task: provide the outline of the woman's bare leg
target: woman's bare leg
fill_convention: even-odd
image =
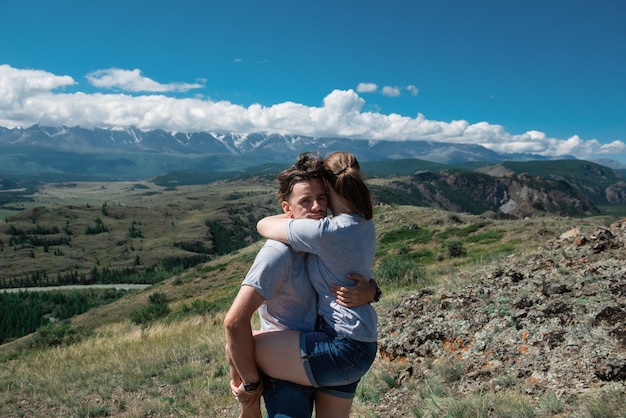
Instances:
[[[259,333],[254,336],[256,362],[259,368],[268,375],[275,378],[307,386],[312,386],[305,371],[300,353],[300,332],[288,330],[286,331],[279,331]]]
[[[349,416],[353,400],[352,398],[343,398],[335,396],[319,391],[317,391],[315,395],[315,413],[316,418],[348,418]]]

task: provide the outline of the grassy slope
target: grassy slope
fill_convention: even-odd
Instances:
[[[54,348],[27,349],[29,337],[1,346],[2,364],[0,372],[0,416],[98,416],[111,415],[127,417],[152,416],[237,416],[237,406],[229,394],[227,368],[223,353],[224,337],[221,325],[224,313],[260,246],[258,242],[237,252],[224,256],[165,281],[151,289],[81,315],[72,321],[74,327],[91,330],[82,341]],[[497,262],[512,251],[532,251],[541,243],[573,226],[574,220],[550,217],[517,221],[494,221],[464,214],[452,214],[428,208],[381,206],[375,211],[378,237],[377,268],[381,268],[384,260],[400,254],[412,257],[415,266],[425,270],[419,279],[409,283],[384,282],[385,298],[376,306],[383,321],[387,312],[403,295],[424,285],[458,286],[463,269],[489,268],[490,263]],[[402,369],[402,364],[387,364],[377,361],[362,383],[353,410],[353,417],[373,417],[372,406],[376,403],[377,395],[397,383],[394,376]],[[129,312],[147,304],[148,296],[155,292],[166,293],[172,312],[168,318],[148,326],[133,325],[128,319]],[[458,239],[467,251],[466,257],[450,258],[445,256],[445,242]],[[204,315],[189,314],[188,308],[197,299],[210,301],[214,309]],[[607,221],[600,217],[574,221],[577,225],[602,224]]]
[[[94,268],[101,269],[105,267],[111,269],[134,268],[138,260],[142,266],[152,266],[160,260],[170,257],[188,257],[196,255],[174,244],[200,242],[207,246],[213,245],[210,229],[204,223],[209,219],[227,224],[233,216],[255,218],[277,210],[276,200],[271,195],[272,181],[251,181],[244,183],[215,183],[211,185],[164,187],[147,182],[84,183],[48,184],[35,195],[34,201],[19,204],[25,210],[14,213],[0,230],[0,279],[8,279],[45,271],[51,276],[71,270],[87,273]],[[68,226],[72,233],[69,245],[55,246],[48,250],[41,246],[10,246],[9,225],[27,231],[36,225],[49,228],[56,227],[61,232],[44,238],[65,236],[64,227]],[[98,218],[110,231],[95,235],[86,234],[86,228],[96,226]],[[132,238],[128,234],[131,227],[138,229],[142,236]]]

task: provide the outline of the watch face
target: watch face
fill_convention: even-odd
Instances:
[[[247,383],[243,385],[245,391],[250,392],[254,391],[259,387],[260,383],[260,381],[259,381],[255,383]]]

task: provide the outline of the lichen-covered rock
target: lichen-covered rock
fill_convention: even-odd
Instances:
[[[550,390],[557,393],[576,395],[588,389],[601,387],[609,382],[626,385],[626,219],[586,235],[576,228],[547,243],[532,256],[511,256],[505,268],[497,269],[485,277],[473,277],[469,284],[456,292],[424,289],[406,297],[381,321],[380,338],[380,352],[383,360],[408,362],[412,375],[426,374],[426,365],[435,362],[459,362],[463,368],[458,389],[465,393],[496,390],[505,382],[512,380],[525,386],[530,394]]]

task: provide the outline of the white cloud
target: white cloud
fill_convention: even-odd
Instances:
[[[86,78],[94,87],[113,89],[119,89],[132,92],[155,92],[159,93],[166,92],[183,92],[198,88],[205,87],[201,84],[178,83],[162,84],[155,81],[142,75],[140,69],[129,70],[110,68],[111,69],[99,70],[87,74]]]
[[[3,63],[0,67],[0,110],[4,112],[21,112],[26,99],[29,95],[46,94],[58,88],[69,86],[76,84],[72,77],[68,76],[58,76],[42,70],[29,70],[16,69]]]
[[[357,85],[356,91],[359,93],[374,93],[376,92],[378,88],[377,84],[373,83],[366,83],[362,82]]]
[[[407,91],[413,96],[417,96],[419,91],[419,90],[416,86],[412,85],[408,85],[406,88]]]
[[[419,89],[413,85],[409,85],[405,87],[389,86],[383,86],[380,92],[383,95],[389,97],[398,97],[402,95],[402,91],[404,90],[412,96],[417,96]],[[370,83],[362,82],[357,85],[356,91],[359,93],[377,93],[379,86],[374,83]]]
[[[57,89],[76,84],[70,76],[58,76],[45,71],[16,69],[6,65],[0,65],[0,127],[26,127],[36,123],[51,126],[74,126],[112,128],[135,127],[146,130],[159,129],[170,131],[200,131],[211,132],[225,130],[239,133],[262,132],[318,136],[330,136],[377,140],[424,140],[454,143],[479,144],[498,152],[523,152],[547,156],[572,155],[581,158],[593,158],[605,155],[613,158],[626,157],[626,144],[619,140],[605,145],[594,139],[585,140],[576,135],[564,140],[548,137],[545,133],[533,130],[517,135],[510,134],[500,125],[483,122],[472,124],[464,120],[444,121],[429,120],[421,113],[413,117],[368,111],[363,111],[365,101],[355,90],[334,90],[323,99],[322,107],[314,107],[292,102],[279,103],[271,106],[253,105],[246,107],[226,101],[215,101],[199,98],[178,99],[161,94],[147,94],[136,96],[127,94],[83,93],[65,93]],[[134,91],[143,91],[165,86],[143,77],[139,71],[106,71],[90,76],[104,87],[123,86]],[[172,91],[171,85],[163,91]]]
[[[393,97],[399,97],[401,94],[401,90],[399,87],[391,86],[384,86],[382,89],[382,94],[386,96]]]

